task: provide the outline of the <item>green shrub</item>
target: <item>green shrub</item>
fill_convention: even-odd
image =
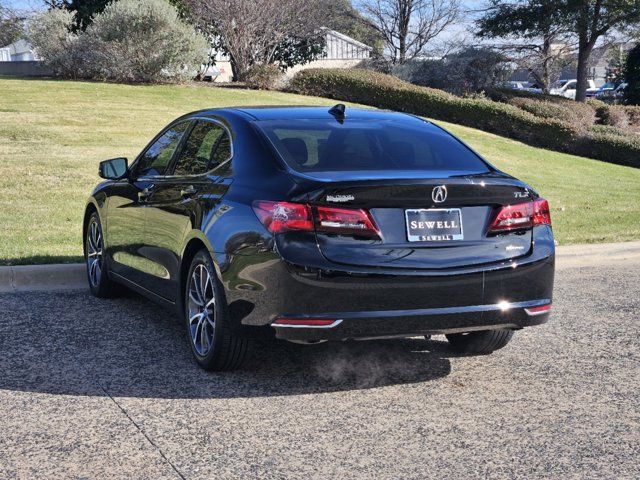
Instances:
[[[508,100],[509,103],[529,112],[538,117],[544,118],[559,119],[571,123],[576,129],[585,129],[594,124],[596,117],[596,112],[593,107],[583,103],[573,102],[570,104],[562,102],[553,102],[531,98],[521,97],[515,97]]]
[[[630,105],[612,105],[596,100],[589,100],[588,103],[596,108],[597,120],[597,124],[613,126],[619,128],[623,131],[640,132],[640,106]]]
[[[614,135],[624,137],[629,134],[624,131],[614,126],[597,124],[589,127],[589,132],[595,134],[601,134]]]
[[[593,131],[578,140],[575,145],[575,153],[584,156],[622,165],[631,166],[636,168],[640,167],[640,136],[632,135],[621,135],[620,133],[594,132]]]
[[[640,106],[631,105],[627,105],[623,107],[626,113],[628,118],[628,122],[631,127],[640,127]]]
[[[629,118],[624,106],[612,105],[605,104],[597,109],[598,123],[615,127],[622,129],[625,129],[629,124]]]
[[[74,17],[71,12],[61,9],[52,9],[33,18],[29,25],[28,41],[32,44],[38,55],[55,75],[67,78],[75,78],[82,76],[76,56],[78,51],[78,37],[70,32]]]
[[[297,92],[310,95],[321,96],[404,112],[468,126],[519,140],[529,144],[566,152],[579,154],[613,163],[640,166],[640,145],[633,139],[601,132],[586,132],[586,128],[580,129],[559,118],[542,118],[515,106],[486,99],[466,99],[438,90],[416,86],[384,74],[356,69],[351,70],[329,69],[309,69],[299,72],[290,83],[290,88]]]
[[[571,105],[578,103],[571,99],[562,96],[542,93],[536,93],[525,90],[518,90],[506,88],[493,88],[486,91],[487,95],[493,100],[508,103],[508,99],[515,98],[527,98],[560,104]]]
[[[281,71],[276,65],[268,64],[257,64],[250,67],[244,75],[244,80],[247,86],[263,90],[270,90],[275,88],[280,80],[282,79],[283,75]]]
[[[594,124],[596,120],[596,108],[590,104],[579,102],[560,96],[554,95],[540,94],[524,91],[505,89],[493,89],[486,93],[493,100],[514,105],[542,118],[555,118],[570,123],[577,129],[583,130]]]
[[[108,4],[102,13],[96,15],[86,32],[70,33],[74,18],[67,10],[53,9],[39,15],[30,23],[30,40],[43,60],[60,77],[104,79],[128,82],[180,81],[194,76],[206,56],[208,43],[204,36],[198,33],[189,25],[181,20],[175,7],[165,0],[119,0]]]

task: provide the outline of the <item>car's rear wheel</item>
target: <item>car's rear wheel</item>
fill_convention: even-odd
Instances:
[[[475,355],[489,354],[496,350],[503,348],[511,339],[513,335],[513,330],[488,330],[483,331],[463,333],[447,334],[446,337],[454,351],[469,355],[477,354]]]
[[[106,264],[104,256],[104,238],[100,220],[97,212],[93,212],[87,222],[85,240],[85,260],[88,284],[92,294],[97,297],[103,298],[115,296],[119,291],[119,285],[109,278]]]
[[[232,332],[228,310],[222,286],[218,278],[211,259],[207,251],[202,249],[194,257],[190,266],[185,288],[184,297],[186,326],[192,351],[199,365],[206,370],[217,371],[227,371],[236,369],[241,366],[247,354],[249,340],[238,336]]]

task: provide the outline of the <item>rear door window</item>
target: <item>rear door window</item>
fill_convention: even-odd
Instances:
[[[180,153],[177,160],[174,174],[182,176],[187,175],[198,175],[203,174],[212,169],[217,165],[224,162],[230,158],[230,142],[228,133],[223,127],[215,123],[206,121],[198,121],[191,131],[183,149]]]

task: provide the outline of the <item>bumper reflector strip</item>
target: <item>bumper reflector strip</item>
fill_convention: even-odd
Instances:
[[[339,319],[323,319],[301,318],[277,318],[272,324],[272,326],[277,327],[318,328],[332,328],[340,324],[343,320]]]
[[[546,313],[547,313],[551,310],[552,306],[552,304],[547,304],[545,305],[537,306],[533,307],[525,308],[525,311],[528,315],[533,316],[540,315]]]

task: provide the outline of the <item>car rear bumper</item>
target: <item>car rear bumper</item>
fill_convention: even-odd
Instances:
[[[518,329],[544,323],[549,319],[549,311],[536,311],[536,307],[540,308],[551,304],[551,299],[539,299],[523,302],[509,303],[505,302],[500,304],[426,309],[336,313],[316,315],[300,315],[280,317],[270,325],[276,330],[276,338],[297,341],[311,341],[362,339],[455,333],[479,330],[506,329]],[[304,322],[316,322],[324,319],[327,324],[313,325]],[[295,320],[295,324],[287,323]]]
[[[548,312],[531,315],[525,309],[551,303],[554,277],[554,255],[552,242],[546,250],[540,249],[525,259],[462,270],[446,270],[437,272],[361,270],[338,268],[303,267],[287,262],[276,255],[263,256],[259,259],[237,258],[242,264],[222,272],[231,314],[236,324],[247,326],[272,326],[278,338],[293,340],[335,340],[461,332],[500,328],[517,329],[543,323],[550,317]],[[329,325],[296,326],[278,326],[277,319],[307,319],[330,320]]]

